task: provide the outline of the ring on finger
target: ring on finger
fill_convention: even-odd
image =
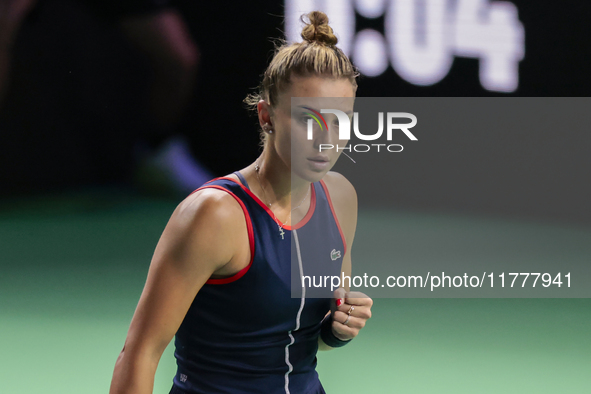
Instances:
[[[355,308],[353,307],[355,306],[350,306],[350,308],[348,312],[346,313],[349,315],[353,312]]]
[[[349,321],[351,316],[349,314],[348,316],[344,323],[342,324],[346,325],[347,325],[347,324]]]

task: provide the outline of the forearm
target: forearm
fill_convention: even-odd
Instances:
[[[148,357],[134,356],[125,353],[125,348],[120,354],[116,362],[110,389],[109,394],[153,394],[154,377],[159,360]]]

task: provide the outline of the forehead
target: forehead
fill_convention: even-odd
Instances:
[[[346,78],[334,78],[318,76],[291,76],[291,82],[283,95],[287,98],[296,97],[344,97],[351,98],[355,96],[354,88],[350,81]],[[286,100],[288,105],[290,100]]]

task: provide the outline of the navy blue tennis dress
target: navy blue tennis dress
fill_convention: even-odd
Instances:
[[[330,308],[330,298],[305,298],[314,290],[302,286],[301,278],[306,275],[339,275],[346,246],[325,183],[321,181],[312,183],[310,208],[304,218],[294,226],[278,226],[268,207],[250,191],[244,177],[237,171],[242,184],[228,177],[215,178],[198,189],[215,188],[227,192],[236,199],[244,211],[250,244],[251,260],[249,265],[231,277],[220,279],[209,279],[196,296],[175,337],[175,353],[178,367],[170,394],[253,393],[276,394],[314,394],[325,393],[315,369],[321,323]],[[292,298],[292,284],[298,296]]]

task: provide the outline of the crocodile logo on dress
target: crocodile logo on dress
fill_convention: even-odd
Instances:
[[[336,260],[341,257],[341,252],[334,249],[331,252],[331,258],[333,261]]]

